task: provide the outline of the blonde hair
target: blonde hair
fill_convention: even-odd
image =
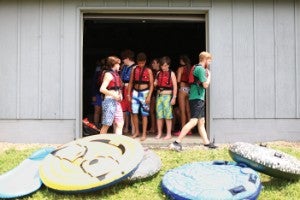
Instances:
[[[209,52],[203,51],[199,54],[199,61],[201,62],[208,59],[212,59],[212,56]]]

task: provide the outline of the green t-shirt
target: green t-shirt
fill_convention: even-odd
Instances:
[[[200,87],[198,84],[192,84],[190,87],[189,100],[199,99],[204,100],[205,98],[205,87],[204,89],[201,83]],[[201,65],[197,65],[199,66],[196,66],[193,73],[196,79],[196,76],[201,82],[202,83],[207,81],[206,72],[206,70]]]

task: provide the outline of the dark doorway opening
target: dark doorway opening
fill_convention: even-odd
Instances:
[[[201,51],[206,50],[206,24],[203,15],[199,15],[199,20],[178,20],[178,15],[176,15],[176,19],[172,20],[172,16],[167,20],[157,18],[152,21],[150,16],[146,19],[126,19],[117,17],[112,19],[84,17],[83,50],[83,83],[82,112],[83,118],[88,117],[92,123],[93,119],[94,108],[92,104],[92,90],[93,78],[97,61],[110,55],[115,55],[119,56],[124,49],[132,49],[136,54],[140,52],[145,52],[148,58],[148,65],[152,58],[168,56],[172,59],[171,65],[171,69],[176,72],[176,70],[179,65],[179,56],[186,53],[194,64],[198,62],[198,56]]]

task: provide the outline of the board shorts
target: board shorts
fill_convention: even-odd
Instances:
[[[124,122],[123,114],[120,102],[118,102],[114,99],[110,98],[105,98],[102,103],[102,124],[104,125],[111,126],[114,122],[118,124]]]
[[[141,111],[141,115],[144,116],[149,116],[149,105],[145,102],[147,97],[149,93],[149,92],[148,88],[147,90],[140,90],[142,91],[133,90],[132,95],[132,100],[131,105],[132,113],[135,114],[139,114],[139,111]]]
[[[157,95],[156,102],[156,118],[159,119],[172,119],[173,117],[173,111],[172,113],[173,106],[171,105],[171,101],[172,95],[170,94],[166,94],[168,95]]]
[[[102,98],[101,94],[96,94],[95,97],[96,97],[96,101],[93,101],[92,104],[94,106],[101,106],[102,104]]]
[[[204,118],[205,116],[205,102],[204,100],[196,99],[192,99],[194,100],[189,100],[190,109],[191,113],[191,118],[198,118],[196,119]]]
[[[128,97],[128,86],[125,86],[123,89],[123,98],[121,102],[122,111],[125,112],[129,112],[133,111],[131,109],[131,104],[128,100],[127,95]]]

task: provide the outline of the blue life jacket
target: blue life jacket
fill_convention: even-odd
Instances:
[[[131,66],[124,65],[121,72],[121,78],[124,84],[125,83],[129,83],[131,71],[133,67],[134,66],[136,65],[135,64],[129,65]]]

